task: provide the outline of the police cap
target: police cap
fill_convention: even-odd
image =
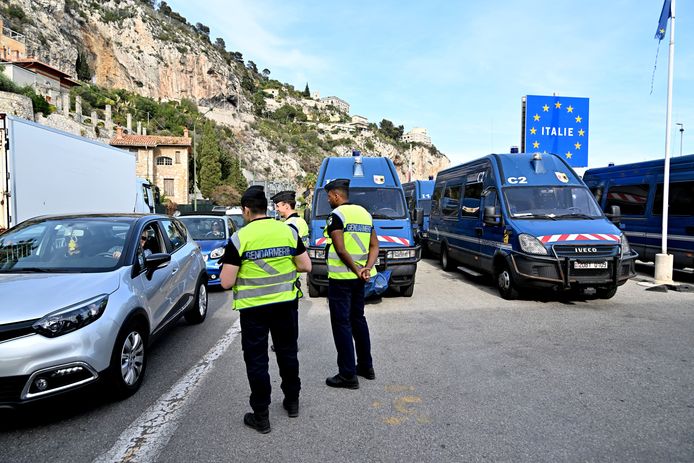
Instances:
[[[349,189],[350,181],[349,179],[336,179],[331,181],[324,186],[325,191],[330,191],[334,189],[340,189],[347,190]]]
[[[296,195],[295,191],[289,190],[285,190],[287,191],[282,191],[269,198],[275,203],[291,201],[295,201],[296,199]]]

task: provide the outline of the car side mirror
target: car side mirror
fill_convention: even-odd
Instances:
[[[423,208],[416,208],[415,211],[415,221],[420,228],[423,224],[424,213]]]
[[[501,216],[497,212],[496,207],[492,206],[486,206],[484,209],[483,221],[485,225],[491,225],[489,226],[499,225]]]
[[[156,270],[164,267],[168,265],[171,260],[171,255],[167,253],[155,253],[144,257],[144,265],[147,270],[150,274]]]
[[[620,206],[614,205],[612,205],[610,209],[612,209],[610,213],[605,215],[610,219],[610,221],[616,225],[619,225],[621,221],[621,210]]]

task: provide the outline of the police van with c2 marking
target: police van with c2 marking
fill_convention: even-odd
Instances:
[[[362,157],[360,151],[354,151],[352,157],[328,157],[323,160],[317,178],[314,197],[309,215],[310,245],[307,250],[312,262],[312,269],[307,278],[309,296],[316,297],[321,294],[321,289],[327,289],[328,282],[327,267],[325,257],[327,239],[324,235],[326,220],[332,210],[328,202],[327,194],[323,187],[332,180],[342,178],[350,180],[349,195],[350,202],[362,206],[371,214],[379,242],[379,255],[376,265],[378,271],[390,270],[389,287],[396,289],[405,297],[413,296],[417,263],[421,257],[421,248],[414,242],[411,225],[402,187],[394,165],[390,159],[378,157]]]
[[[599,298],[612,298],[619,286],[635,275],[634,264],[636,253],[631,251],[625,236],[602,212],[590,191],[566,162],[555,154],[523,154],[495,154],[439,172],[437,176],[432,203],[428,242],[429,249],[439,255],[443,269],[450,271],[458,267],[471,274],[487,273],[493,275],[500,295],[506,299],[517,298],[520,289],[535,287],[563,290],[592,288]]]

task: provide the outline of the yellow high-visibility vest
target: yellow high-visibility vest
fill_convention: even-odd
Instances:
[[[359,268],[365,266],[368,260],[369,247],[373,223],[372,217],[362,206],[351,204],[344,204],[331,211],[342,220],[344,227],[343,231],[345,248]],[[334,249],[330,245],[327,256],[328,277],[332,279],[356,279],[359,277],[351,269],[344,264]],[[332,244],[328,231],[327,225],[323,233],[327,238],[327,243]],[[371,276],[375,276],[377,272],[375,268],[371,268]]]

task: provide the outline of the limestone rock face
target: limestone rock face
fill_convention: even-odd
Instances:
[[[189,27],[152,9],[140,0],[7,0],[23,9],[30,20],[23,28],[36,57],[74,76],[77,57],[81,51],[86,56],[96,84],[107,87],[123,88],[157,100],[191,99],[197,102],[202,113],[213,107],[205,116],[231,128],[238,141],[238,154],[248,179],[289,180],[298,184],[307,173],[303,167],[312,168],[318,161],[306,163],[298,149],[292,146],[279,147],[271,140],[265,139],[254,126],[256,119],[252,102],[241,88],[242,64],[227,61],[219,49]],[[411,164],[413,179],[425,179],[450,163],[441,152],[417,145],[405,150],[401,145],[386,142],[368,130],[358,132],[339,122],[339,115],[321,107],[316,100],[308,99],[301,100],[291,96],[282,101],[268,101],[267,111],[274,111],[286,103],[301,107],[318,130],[322,140],[332,140],[334,149],[324,155],[350,155],[352,149],[361,149],[366,155],[391,157],[404,181]],[[83,133],[85,127],[71,127],[71,123],[55,115],[48,119],[50,124]],[[316,111],[324,111],[322,120],[334,121],[321,125],[314,118]],[[84,135],[98,137],[98,133]],[[205,18],[188,18],[193,21]]]

